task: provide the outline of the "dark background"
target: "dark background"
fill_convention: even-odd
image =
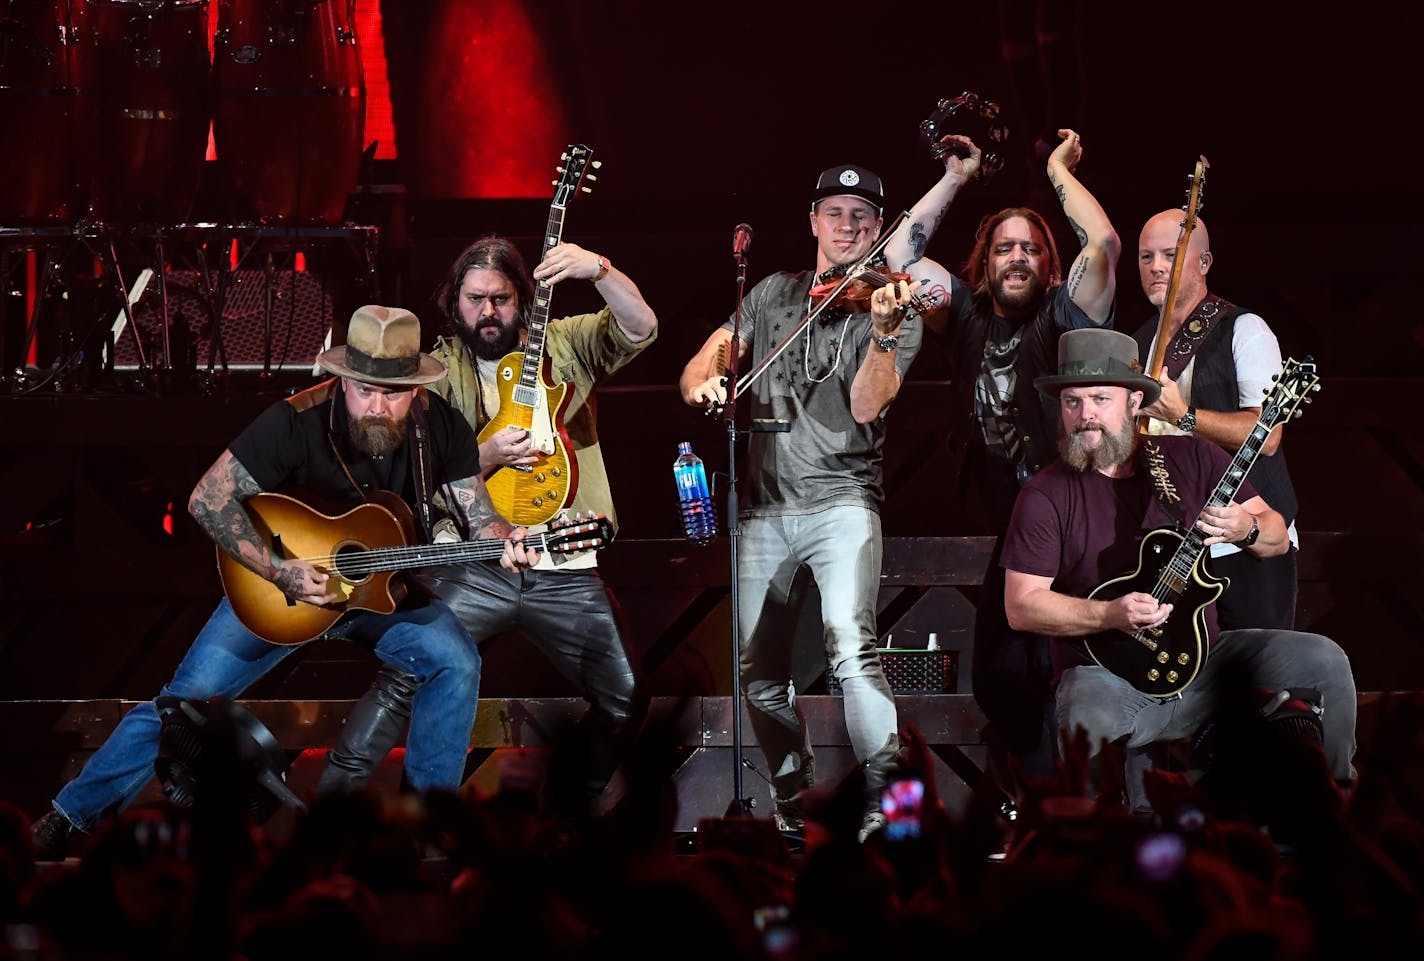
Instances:
[[[460,247],[488,231],[512,235],[531,259],[538,255],[559,150],[584,142],[604,164],[592,192],[569,207],[564,238],[608,256],[637,282],[660,319],[659,340],[604,390],[600,426],[622,523],[620,542],[679,537],[670,468],[677,440],[691,440],[715,474],[727,461],[720,425],[681,404],[674,386],[684,363],[734,307],[733,226],[755,227],[748,280],[814,263],[805,211],[818,172],[851,161],[878,171],[888,187],[887,220],[911,205],[941,170],[919,142],[918,127],[940,99],[969,91],[1002,105],[1011,134],[1001,174],[960,194],[928,254],[958,266],[984,215],[1028,201],[1058,218],[1000,46],[1000,14],[1023,17],[1020,3],[873,5],[796,0],[758,5],[435,0],[382,4],[400,159],[367,165],[359,216],[385,228],[380,290],[367,290],[336,269],[335,322],[355,303],[374,297],[416,309],[433,339],[437,321],[428,298]],[[1416,307],[1419,253],[1417,10],[1345,8],[1326,18],[1288,2],[1155,5],[1106,0],[1081,4],[1074,39],[1083,97],[1066,121],[1084,137],[1080,178],[1107,210],[1123,241],[1117,323],[1130,330],[1147,314],[1133,258],[1139,225],[1156,211],[1181,204],[1197,157],[1210,160],[1202,219],[1211,227],[1213,290],[1264,315],[1289,356],[1315,356],[1325,389],[1285,442],[1301,503],[1300,528],[1322,537],[1302,586],[1300,626],[1337,637],[1354,658],[1361,688],[1424,687],[1424,620],[1417,595],[1424,455],[1416,411],[1424,338]],[[267,376],[206,385],[104,384],[90,391],[10,393],[0,421],[0,532],[5,568],[0,584],[0,697],[149,697],[166,678],[219,595],[208,544],[183,511],[194,481],[235,433],[265,405],[312,380],[299,363]],[[885,533],[896,538],[979,533],[948,472],[943,354],[931,339],[890,415]],[[725,590],[620,592],[641,646],[667,653],[653,692],[727,688]],[[262,684],[260,696],[354,697],[371,676],[368,659],[318,642]],[[936,588],[886,598],[885,633],[920,642],[930,629],[954,647],[972,619],[973,589]],[[520,643],[487,651],[485,693],[535,696],[567,692]],[[589,284],[556,289],[554,316],[599,306]],[[210,170],[196,218],[214,205]]]

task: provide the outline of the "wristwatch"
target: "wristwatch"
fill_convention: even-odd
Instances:
[[[1196,410],[1194,406],[1189,406],[1183,416],[1176,421],[1175,426],[1179,430],[1189,434],[1195,431],[1197,424]]]
[[[611,264],[609,260],[606,256],[598,257],[599,271],[591,281],[596,284],[605,278],[611,269]]]
[[[1253,516],[1250,530],[1246,536],[1234,544],[1243,548],[1247,548],[1251,546],[1257,541],[1260,531],[1258,520]]]
[[[894,334],[889,334],[881,336],[872,333],[872,340],[879,349],[885,352],[890,352],[896,350],[898,346],[898,336]]]

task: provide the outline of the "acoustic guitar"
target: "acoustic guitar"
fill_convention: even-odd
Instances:
[[[1133,592],[1148,593],[1160,602],[1175,605],[1169,619],[1158,627],[1133,633],[1117,630],[1099,632],[1083,639],[1087,652],[1096,663],[1123,678],[1143,693],[1160,698],[1172,697],[1186,688],[1197,676],[1207,656],[1210,644],[1205,616],[1208,605],[1216,601],[1229,584],[1229,579],[1213,576],[1204,564],[1204,536],[1194,523],[1185,534],[1173,527],[1150,530],[1140,545],[1138,568],[1130,574],[1104,582],[1089,595],[1090,599],[1112,600]],[[1300,404],[1309,402],[1309,394],[1320,389],[1315,363],[1308,357],[1303,361],[1288,360],[1266,399],[1255,426],[1204,505],[1216,508],[1232,502],[1274,427],[1300,415]]]
[[[498,411],[478,434],[481,444],[499,431],[513,427],[528,431],[534,445],[535,464],[501,467],[485,479],[496,512],[517,526],[531,526],[549,521],[572,502],[578,488],[578,467],[564,423],[564,415],[573,397],[568,383],[555,383],[545,345],[552,286],[539,280],[534,300],[527,314],[527,337],[522,350],[509,353],[496,366],[496,382],[500,399]],[[591,191],[583,182],[597,179],[588,170],[599,167],[587,145],[569,145],[564,153],[549,213],[540,260],[561,241],[566,208],[579,193]]]
[[[391,614],[405,594],[405,586],[393,578],[396,571],[470,561],[496,561],[502,554],[507,541],[496,538],[435,544],[414,543],[414,522],[409,508],[397,495],[382,491],[371,500],[337,516],[324,514],[295,497],[271,492],[258,493],[243,503],[259,534],[278,558],[304,558],[329,575],[328,590],[339,594],[342,599],[324,607],[290,600],[273,583],[218,549],[217,560],[224,591],[242,625],[273,645],[298,645],[322,636],[345,614],[360,610]],[[612,540],[613,527],[606,517],[590,515],[525,537],[525,545],[542,552],[563,553],[601,548]]]

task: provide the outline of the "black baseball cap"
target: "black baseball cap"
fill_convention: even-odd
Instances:
[[[884,195],[883,184],[879,176],[863,167],[851,164],[845,164],[829,168],[820,174],[812,200],[812,207],[826,197],[847,195],[862,198],[876,207],[879,212],[884,210]]]

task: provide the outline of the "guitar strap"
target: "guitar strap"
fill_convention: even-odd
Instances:
[[[1174,379],[1180,379],[1184,370],[1221,315],[1235,306],[1214,294],[1208,294],[1192,311],[1169,342],[1165,353],[1164,370]]]
[[[425,543],[433,543],[435,523],[432,513],[432,499],[434,495],[434,487],[431,480],[432,470],[427,412],[429,400],[426,388],[419,387],[410,409],[410,417],[413,429],[412,469],[415,475],[415,486],[418,505],[417,518]]]
[[[426,410],[429,402],[427,388],[416,387],[408,418],[410,422],[411,460],[417,504],[416,517],[424,543],[433,543],[434,521],[432,517],[431,499],[434,492],[430,479],[432,471],[428,439],[429,431]],[[338,430],[338,405],[333,397],[330,409],[327,440],[338,465],[362,501],[369,503],[370,499],[352,473],[336,442]]]

